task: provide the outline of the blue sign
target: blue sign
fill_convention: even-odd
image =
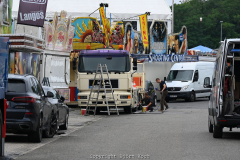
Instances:
[[[163,54],[165,55],[161,54],[152,54],[150,55],[149,56],[149,62],[180,62],[184,61],[184,59],[185,55],[175,54]]]
[[[150,55],[144,54],[140,55],[132,54],[132,57],[136,57],[137,58],[141,61],[141,59],[146,61],[147,60],[149,62],[195,62],[199,61],[199,60],[198,56],[194,55],[188,55],[178,54],[172,53],[174,54],[148,54]]]

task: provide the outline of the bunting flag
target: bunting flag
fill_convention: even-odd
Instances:
[[[145,52],[149,50],[149,45],[148,34],[147,19],[147,14],[143,14],[145,15],[141,15],[139,16],[140,20],[141,30],[143,42],[145,54],[147,53]]]

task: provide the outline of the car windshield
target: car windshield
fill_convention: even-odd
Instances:
[[[12,92],[21,93],[25,93],[26,91],[26,86],[24,81],[22,80],[12,79],[8,79],[8,88],[7,92]]]
[[[108,71],[117,72],[129,72],[130,70],[130,66],[129,57],[127,56],[116,57],[116,56],[110,58],[112,59],[107,59],[107,57],[106,56],[90,57],[84,57],[80,56],[79,58],[79,62],[78,71],[81,72],[95,72],[98,64],[106,64],[108,69]]]
[[[193,70],[171,70],[167,78],[167,81],[188,81],[192,80]]]
[[[43,89],[46,96],[48,91],[49,91],[53,93],[54,95],[53,99],[58,99],[57,93],[54,89],[50,88],[47,88],[43,87]]]

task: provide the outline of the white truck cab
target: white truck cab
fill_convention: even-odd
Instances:
[[[184,99],[188,101],[195,101],[196,98],[205,97],[209,97],[210,95],[211,89],[209,88],[204,88],[204,81],[209,79],[211,83],[214,67],[214,62],[186,62],[184,63],[177,63],[173,65],[170,71],[166,80],[166,84],[168,88],[168,97],[165,99],[168,101],[172,99],[180,99],[178,98]]]

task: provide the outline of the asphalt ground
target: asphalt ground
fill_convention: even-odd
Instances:
[[[169,103],[169,109],[163,113],[156,111],[149,113],[129,114],[125,114],[106,116],[102,113],[103,118],[90,124],[78,129],[71,133],[32,151],[18,157],[17,159],[22,160],[70,160],[103,159],[131,159],[172,160],[194,160],[239,159],[240,155],[240,129],[235,129],[231,132],[226,129],[224,129],[223,139],[214,139],[211,133],[208,132],[207,122],[208,112],[208,99],[197,99],[197,102],[174,101]]]

